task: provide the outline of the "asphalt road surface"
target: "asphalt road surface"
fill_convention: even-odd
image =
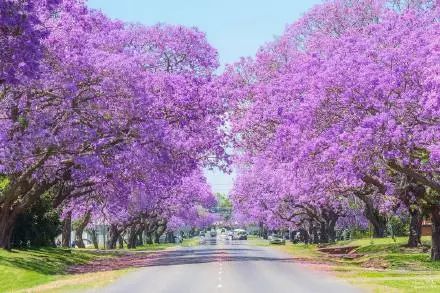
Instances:
[[[248,245],[245,241],[218,239],[207,239],[201,246],[161,252],[148,266],[125,276],[98,292],[117,292],[180,293],[256,293],[311,292],[315,293],[324,292],[360,292],[360,290],[352,287],[323,273],[308,270],[294,263],[290,256],[269,247],[259,247]]]

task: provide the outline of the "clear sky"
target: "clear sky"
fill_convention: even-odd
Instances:
[[[130,22],[137,22],[151,25],[157,23],[180,24],[192,27],[197,27],[206,33],[209,41],[219,52],[220,61],[222,65],[236,61],[242,56],[253,56],[259,47],[282,33],[286,25],[293,22],[314,5],[323,1],[316,0],[203,0],[88,0],[90,7],[100,9],[108,16]],[[206,171],[207,177],[215,192],[227,193],[232,186],[233,175],[228,175],[215,171]]]

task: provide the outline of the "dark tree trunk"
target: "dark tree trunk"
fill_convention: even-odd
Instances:
[[[38,200],[41,195],[52,187],[56,182],[45,182],[38,184],[31,179],[31,172],[28,177],[23,174],[24,178],[12,178],[10,182],[2,192],[2,195],[0,203],[0,248],[11,250],[11,239],[18,216],[32,206],[36,200]],[[39,163],[43,163],[48,157],[45,157],[40,159]],[[21,179],[18,181],[14,180],[16,179]]]
[[[374,207],[371,198],[367,204],[366,202],[364,214],[369,221],[373,227],[373,237],[376,238],[384,238],[386,235],[386,226],[387,222],[385,217],[384,216],[380,214],[379,210]]]
[[[143,225],[138,225],[136,232],[136,237],[137,245],[139,246],[143,246],[144,244],[143,237],[143,233],[144,229]]]
[[[267,228],[263,228],[262,233],[262,238],[266,240],[268,239],[268,229]]]
[[[309,233],[304,229],[300,229],[300,234],[302,239],[301,240],[307,245],[309,244],[310,240]]]
[[[410,221],[409,232],[408,247],[417,247],[422,244],[421,243],[422,225],[423,219],[423,215],[419,207],[414,207],[410,209]]]
[[[319,241],[321,243],[327,243],[329,242],[327,226],[325,222],[321,222],[320,224],[320,228]]]
[[[9,250],[11,249],[11,239],[15,224],[16,218],[16,216],[7,215],[10,213],[5,212],[1,211],[3,212],[0,212],[0,248],[3,248]]]
[[[82,236],[85,228],[88,224],[90,220],[91,216],[91,211],[87,211],[87,212],[83,219],[79,220],[79,222],[75,230],[75,242],[78,248],[85,248],[85,245]]]
[[[336,240],[336,232],[335,227],[337,219],[331,219],[327,224],[328,239],[330,243],[334,243]]]
[[[119,234],[118,241],[118,247],[119,249],[123,249],[124,247],[124,240],[122,236],[120,235]]]
[[[294,237],[296,233],[296,231],[289,231],[289,241],[293,243],[294,241]]]
[[[152,232],[148,231],[146,233],[146,244],[150,244],[149,245],[153,244],[153,237]]]
[[[62,247],[69,248],[67,247],[71,247],[71,221],[72,213],[73,212],[69,211],[66,216],[63,222],[62,239]]]
[[[175,243],[174,237],[174,233],[172,232],[167,232],[166,235],[166,242],[169,243]]]
[[[97,234],[96,229],[92,228],[94,229],[90,229],[89,231],[92,239],[92,243],[93,243],[95,249],[99,249]]]
[[[155,238],[155,243],[159,244],[160,242],[160,238],[163,234],[165,231],[167,227],[167,225],[165,224],[161,225],[156,229],[156,230],[154,234]]]
[[[317,227],[312,224],[310,227],[310,231],[309,234],[312,235],[312,243],[314,244],[318,244],[319,242],[319,238],[318,231]]]
[[[336,235],[335,226],[337,221],[339,217],[337,213],[332,210],[328,209],[323,209],[322,214],[324,221],[321,222],[321,243],[334,243],[336,239]]]
[[[357,197],[364,202],[365,206],[364,211],[364,215],[369,221],[373,227],[373,237],[378,238],[382,238],[386,236],[386,226],[387,222],[385,217],[381,214],[374,204],[373,199],[370,194],[355,193]]]
[[[127,246],[129,249],[133,249],[136,248],[137,240],[137,233],[136,228],[137,227],[133,226],[129,228],[128,237],[128,242]]]
[[[376,238],[382,238],[386,237],[386,222],[380,221],[380,222],[373,224],[373,237]]]
[[[437,205],[432,208],[431,214],[432,228],[432,241],[431,256],[431,260],[436,261],[440,260],[440,205]]]
[[[116,246],[120,233],[117,227],[117,225],[113,224],[111,225],[110,226],[109,233],[107,243],[107,248],[110,249],[116,249]]]
[[[154,243],[159,244],[160,242],[160,238],[161,234],[160,236],[157,230],[154,232]]]

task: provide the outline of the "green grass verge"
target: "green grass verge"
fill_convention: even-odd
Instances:
[[[184,239],[180,246],[185,247],[191,247],[200,245],[200,238],[198,237],[194,237],[192,238]]]
[[[324,264],[326,270],[330,269],[334,275],[362,288],[375,292],[440,292],[440,262],[431,262],[429,253],[430,237],[422,237],[423,246],[419,248],[409,248],[405,246],[407,242],[407,237],[396,237],[398,238],[369,239],[360,239],[349,241],[342,241],[327,247],[350,246],[359,246],[355,252],[364,256],[352,260],[339,258],[319,251],[316,245],[293,244],[289,243],[285,245],[270,245],[288,253],[302,262],[315,264],[316,269],[322,269],[319,264]],[[247,242],[254,245],[268,246],[268,240],[252,239]]]
[[[66,270],[69,266],[87,263],[98,258],[117,256],[121,250],[101,251],[98,253],[93,249],[71,249],[49,248],[38,249],[18,250],[7,251],[0,249],[0,292],[15,292],[23,289],[23,292],[61,292],[72,291],[103,286],[114,280],[130,270],[113,271],[76,275],[66,275]],[[135,249],[129,251],[157,251],[179,246],[188,247],[199,245],[199,237],[194,238],[186,239],[180,244],[155,244],[140,246]]]
[[[19,289],[32,287],[41,284],[56,280],[65,274],[66,268],[72,265],[85,263],[99,257],[109,257],[107,256],[99,256],[88,251],[49,248],[43,249],[13,250],[12,251],[0,250],[0,292],[9,292]]]

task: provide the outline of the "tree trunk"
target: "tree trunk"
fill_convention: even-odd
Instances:
[[[421,211],[419,207],[415,207],[410,209],[410,221],[409,232],[408,247],[417,247],[422,244],[421,243],[422,226],[423,216]]]
[[[322,243],[327,243],[329,242],[327,226],[325,222],[321,222],[320,225],[320,235],[319,242]]]
[[[69,211],[66,216],[63,222],[62,239],[62,247],[68,248],[71,247],[71,221],[72,213],[73,212]]]
[[[96,230],[94,227],[93,229],[89,229],[91,230],[89,231],[91,235],[92,241],[93,244],[95,249],[99,249],[97,234]]]
[[[148,231],[146,233],[146,244],[150,244],[149,245],[153,244],[153,237],[152,232]]]
[[[337,213],[330,209],[323,209],[322,214],[324,221],[321,222],[321,240],[327,241],[325,242],[321,241],[321,243],[334,243],[336,239],[336,235],[335,226],[337,221],[339,217]],[[326,234],[323,239],[322,233]]]
[[[109,233],[107,243],[107,248],[110,249],[116,249],[116,246],[120,233],[117,227],[117,225],[113,224],[111,225],[110,226]]]
[[[123,249],[124,247],[124,240],[122,236],[120,235],[119,234],[118,241],[118,247],[119,249]]]
[[[15,222],[17,216],[10,216],[5,212],[1,212],[0,215],[0,248],[3,248],[9,250],[11,249],[11,239],[14,228]]]
[[[432,208],[431,216],[432,226],[432,242],[431,255],[431,259],[432,261],[436,261],[440,260],[440,205],[437,205]]]
[[[91,211],[87,211],[86,214],[83,219],[79,220],[80,221],[77,226],[75,232],[75,242],[79,249],[80,248],[85,248],[85,245],[82,237],[85,228],[88,224],[90,220],[91,216]]]
[[[157,230],[154,232],[154,243],[159,244],[160,242],[160,238],[161,234],[160,236]]]
[[[167,225],[165,224],[161,225],[157,228],[157,229],[154,234],[155,238],[155,243],[159,244],[160,242],[160,238],[163,234],[165,231],[167,227]]]
[[[312,240],[313,245],[314,244],[318,244],[319,242],[319,238],[318,231],[317,227],[312,224],[311,223],[309,235],[310,233]]]
[[[336,241],[336,232],[335,227],[337,219],[337,218],[335,219],[331,219],[327,224],[328,239],[330,243],[335,243]]]
[[[309,234],[306,229],[301,228],[299,231],[300,231],[301,239],[306,245],[308,245],[310,240]]]
[[[364,215],[369,221],[373,227],[373,237],[378,238],[382,238],[386,236],[386,223],[387,225],[386,218],[382,215],[381,215],[378,209],[374,205],[373,199],[370,194],[355,193],[357,197],[364,202],[365,206],[364,211]]]
[[[175,243],[174,234],[171,230],[170,232],[167,232],[166,235],[166,242],[169,243]]]
[[[366,202],[364,214],[368,220],[369,220],[373,227],[373,237],[376,238],[384,238],[386,235],[386,228],[387,221],[386,223],[386,218],[380,214],[379,210],[374,207],[372,203],[372,201],[371,201],[367,203]]]
[[[137,245],[139,246],[143,246],[144,245],[143,236],[143,227],[139,227],[136,232],[137,241]]]
[[[129,249],[133,249],[136,248],[137,242],[137,230],[135,226],[133,226],[129,228],[128,237],[128,242],[127,246]]]

